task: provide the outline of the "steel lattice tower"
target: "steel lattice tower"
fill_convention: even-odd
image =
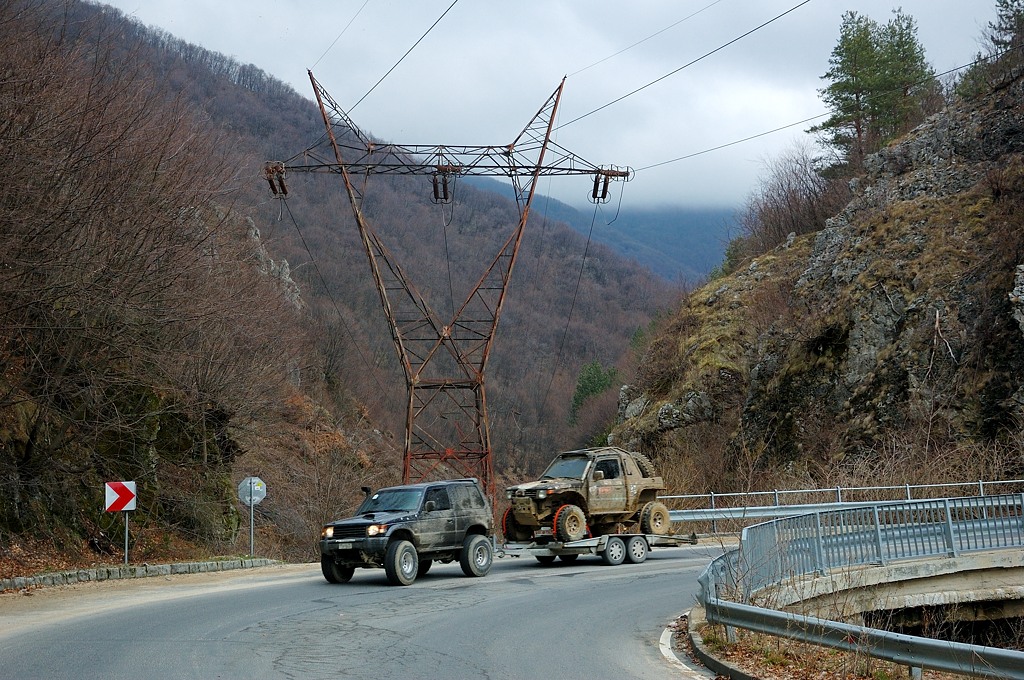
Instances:
[[[607,201],[609,182],[632,177],[627,169],[597,167],[551,142],[551,135],[565,79],[511,144],[499,146],[400,145],[374,142],[364,135],[309,71],[310,78],[326,130],[326,153],[323,145],[304,151],[301,164],[274,162],[266,164],[265,175],[276,195],[285,196],[284,176],[288,171],[333,173],[341,175],[407,384],[403,479],[407,483],[456,474],[479,478],[488,494],[493,496],[492,454],[486,404],[485,371],[539,177],[557,175],[591,175],[594,179],[591,200]],[[505,176],[513,183],[519,215],[518,223],[454,315],[445,321],[433,310],[365,219],[361,208],[362,194],[352,181],[355,175],[430,175],[434,201],[450,202],[450,180],[460,176]]]

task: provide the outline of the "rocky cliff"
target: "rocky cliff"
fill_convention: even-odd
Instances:
[[[855,198],[820,231],[796,238],[689,295],[664,334],[655,340],[634,384],[622,388],[614,441],[648,452],[677,470],[676,486],[717,490],[798,483],[837,483],[837,476],[865,482],[934,480],[960,475],[1021,474],[1024,414],[1024,81],[1017,80],[990,94],[949,108],[868,160],[865,175],[851,183]]]

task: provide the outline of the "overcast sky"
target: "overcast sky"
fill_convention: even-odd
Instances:
[[[623,206],[638,208],[655,205],[728,206],[741,204],[756,185],[766,159],[811,137],[803,133],[811,122],[752,141],[653,168],[648,167],[825,113],[817,93],[845,11],[853,10],[884,24],[896,6],[914,17],[930,63],[938,73],[971,62],[980,48],[980,34],[995,14],[994,0],[811,0],[771,24],[619,102],[571,122],[679,68],[800,4],[799,0],[459,0],[422,41],[357,107],[351,109],[452,4],[450,0],[116,0],[109,3],[144,23],[261,68],[311,97],[308,68],[365,132],[386,141],[405,144],[496,145],[511,142],[567,74],[556,139],[559,144],[596,165],[627,165],[638,171],[625,190]],[[586,205],[587,179],[558,177],[543,181],[540,190],[575,205]]]

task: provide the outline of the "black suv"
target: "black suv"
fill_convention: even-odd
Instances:
[[[466,576],[485,576],[493,563],[493,521],[492,510],[476,479],[453,480],[388,487],[367,495],[354,517],[333,522],[322,528],[320,544],[322,573],[329,583],[347,583],[352,577],[356,567],[384,568],[389,582],[395,585],[409,585],[428,572],[433,560],[445,563],[458,559]]]

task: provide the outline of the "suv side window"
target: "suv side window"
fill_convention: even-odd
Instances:
[[[483,509],[485,506],[483,499],[478,489],[475,485],[465,484],[457,484],[449,488],[451,492],[456,509],[461,511],[465,511],[475,509]]]
[[[618,459],[612,458],[605,458],[597,461],[595,465],[594,471],[602,471],[606,480],[621,478],[621,471]]]
[[[447,492],[444,487],[432,487],[426,493],[425,502],[433,501],[435,505],[435,510],[450,510],[452,506]]]

